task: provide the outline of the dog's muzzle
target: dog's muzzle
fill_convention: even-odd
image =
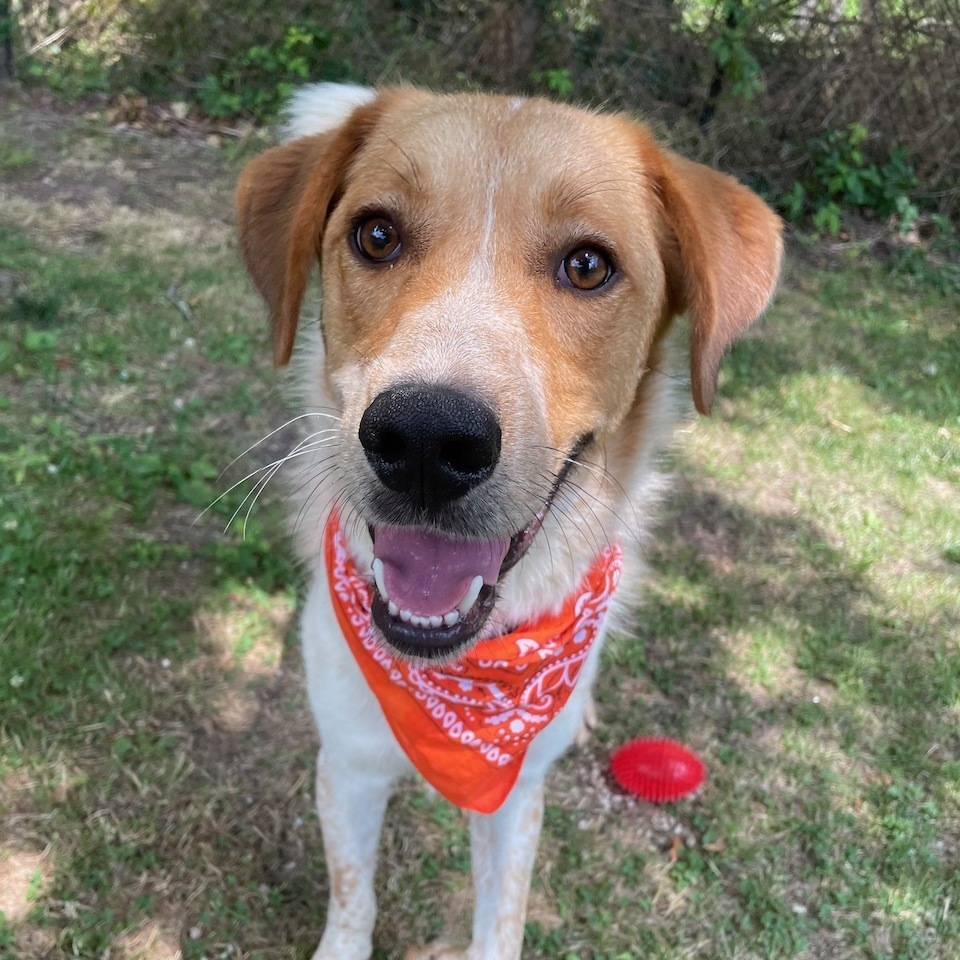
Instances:
[[[362,414],[358,435],[367,459],[383,487],[392,492],[391,505],[407,522],[373,524],[371,528],[374,550],[373,572],[377,588],[372,615],[383,636],[397,649],[412,656],[444,657],[475,638],[495,603],[495,589],[513,540],[510,536],[481,539],[458,536],[443,523],[436,523],[450,507],[493,475],[500,457],[501,429],[495,413],[480,400],[447,386],[403,385],[380,393]]]

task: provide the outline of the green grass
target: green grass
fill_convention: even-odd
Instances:
[[[37,158],[33,148],[13,137],[0,144],[0,173],[11,174],[16,171],[26,169],[32,166]]]
[[[960,949],[960,367],[959,303],[938,287],[853,260],[839,271],[792,268],[774,310],[726,359],[717,411],[684,431],[674,457],[677,482],[649,557],[654,574],[631,633],[612,639],[597,692],[601,726],[593,742],[561,763],[551,780],[544,838],[535,878],[525,957],[568,960],[791,958],[807,960],[950,960]],[[220,468],[286,416],[273,393],[261,307],[243,279],[227,223],[210,219],[209,210],[229,210],[230,159],[204,154],[204,169],[221,171],[202,210],[157,183],[141,187],[170,201],[141,212],[100,200],[81,211],[27,191],[31,164],[113,151],[126,164],[148,155],[157,170],[175,144],[143,138],[80,149],[84,134],[60,131],[47,143],[26,143],[0,207],[0,957],[262,957],[309,957],[322,928],[326,883],[311,786],[314,743],[292,625],[299,579],[281,531],[280,503],[254,510],[245,539],[231,517],[242,493],[197,516],[225,487]],[[469,844],[464,817],[411,784],[393,802],[384,839],[376,958],[394,960],[414,941],[468,930]],[[602,773],[611,747],[644,732],[681,737],[707,760],[708,786],[692,800],[657,810],[613,795]]]

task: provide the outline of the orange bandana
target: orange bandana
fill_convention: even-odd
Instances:
[[[575,686],[620,577],[623,552],[618,544],[604,548],[576,590],[558,614],[499,637],[478,642],[457,662],[434,666],[417,665],[402,659],[386,648],[371,622],[372,589],[349,557],[345,538],[334,513],[325,530],[325,554],[332,600],[342,631],[399,744],[422,776],[453,804],[482,813],[492,813],[500,807],[514,785],[530,742],[563,708]]]

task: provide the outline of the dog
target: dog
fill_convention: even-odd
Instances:
[[[603,635],[642,577],[640,550],[630,548],[645,528],[660,483],[656,459],[679,415],[676,365],[688,363],[694,407],[710,412],[723,351],[765,310],[776,286],[782,258],[782,223],[760,198],[733,179],[669,152],[633,119],[535,99],[318,83],[293,96],[285,142],[249,162],[237,182],[236,209],[242,255],[271,315],[275,364],[289,364],[313,265],[320,263],[322,299],[319,323],[302,332],[295,364],[312,429],[285,460],[298,463],[295,528],[311,580],[301,626],[309,698],[320,735],[316,796],[331,887],[325,929],[313,960],[366,960],[371,954],[376,911],[374,869],[383,812],[396,779],[416,769],[448,799],[471,812],[471,853],[476,902],[470,946],[413,946],[405,956],[425,960],[517,960],[521,954],[528,889],[541,827],[544,775],[574,740],[588,715]],[[689,317],[689,344],[681,359],[671,331],[680,315]]]

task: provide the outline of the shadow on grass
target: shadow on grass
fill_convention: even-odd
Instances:
[[[613,639],[600,687],[602,712],[612,722],[606,738],[627,738],[641,731],[685,738],[709,759],[711,785],[681,816],[705,839],[723,837],[726,853],[712,858],[701,849],[680,857],[679,884],[695,882],[731,904],[737,922],[712,919],[706,932],[715,948],[745,934],[762,956],[850,956],[947,957],[931,944],[955,942],[960,930],[948,907],[959,886],[953,867],[960,852],[960,833],[951,786],[960,772],[960,735],[953,719],[960,688],[960,666],[947,638],[960,635],[960,607],[941,611],[927,623],[911,622],[890,605],[814,524],[791,514],[764,512],[719,495],[680,487],[651,558],[655,573],[632,636]]]
[[[960,610],[940,610],[935,623],[915,624],[904,619],[886,599],[876,594],[858,567],[847,561],[817,526],[793,514],[762,512],[713,493],[698,493],[687,487],[674,496],[671,515],[655,548],[652,589],[637,621],[639,665],[669,698],[679,690],[708,694],[737,679],[728,675],[728,644],[739,632],[761,630],[777,659],[785,651],[790,661],[785,683],[828,684],[838,692],[837,710],[876,710],[887,728],[894,730],[907,721],[913,737],[954,701],[957,677],[935,666],[948,651],[944,638],[955,634],[960,624]],[[869,738],[850,743],[878,758],[896,755],[895,740]],[[766,674],[760,662],[756,673]],[[631,655],[620,651],[617,660]]]
[[[877,883],[889,884],[923,902],[930,885],[952,882],[934,847],[941,766],[960,746],[947,718],[958,692],[957,669],[944,670],[942,635],[894,617],[816,527],[797,517],[747,508],[731,500],[682,488],[652,558],[656,576],[637,619],[636,637],[612,642],[600,691],[610,739],[652,726],[689,739],[711,761],[711,788],[677,810],[701,836],[708,822],[729,831],[729,853],[716,899],[734,903],[739,917],[728,933],[764,946],[766,956],[795,956],[817,935],[872,943],[882,922],[861,929],[872,911],[884,909]],[[291,608],[276,619],[272,642],[279,657],[252,671],[227,657],[203,611],[268,610],[279,581],[275,561],[244,557],[245,579],[223,591],[231,572],[209,558],[185,568],[180,557],[159,559],[148,575],[127,584],[112,628],[116,637],[139,637],[135,650],[120,642],[103,659],[92,651],[84,684],[75,688],[52,665],[44,698],[5,719],[7,741],[19,745],[27,779],[8,814],[13,845],[52,850],[53,875],[41,885],[31,914],[7,927],[11,942],[45,942],[47,950],[91,958],[145,930],[190,960],[238,948],[251,957],[308,956],[320,935],[326,895],[321,843],[312,808],[313,729],[305,704]],[[416,812],[408,791],[387,831],[381,957],[395,957],[400,946],[437,932],[439,915],[423,907],[446,897],[445,872],[464,876],[466,837],[431,807]],[[907,958],[926,921],[908,918],[883,933]],[[673,882],[708,883],[709,877],[685,849]],[[600,879],[571,870],[566,882],[585,890]],[[592,914],[570,932],[573,941],[591,935]],[[55,711],[61,684],[75,709]],[[640,680],[649,696],[638,703],[629,684]],[[171,606],[156,606],[157,594],[176,597]],[[938,936],[958,933],[947,918]],[[546,844],[567,843],[548,829]],[[653,945],[684,937],[675,930]],[[398,921],[400,906],[415,914]]]
[[[1,734],[18,773],[7,782],[2,851],[14,861],[25,851],[38,866],[34,879],[20,878],[17,912],[0,920],[0,957],[6,944],[17,956],[134,957],[145,948],[158,960],[223,956],[300,957],[312,954],[322,931],[328,889],[313,802],[313,774],[317,740],[306,703],[291,587],[303,580],[276,530],[277,550],[231,541],[198,542],[190,553],[146,538],[90,538],[90,554],[58,557],[69,585],[54,628],[67,657],[39,638],[43,624],[28,624],[18,639],[43,647],[42,660],[5,705]],[[383,884],[412,911],[396,931],[388,908],[380,925],[390,945],[437,935],[442,917],[422,907],[441,898],[443,871],[466,872],[466,835],[450,846],[458,830],[412,787],[401,789],[384,842]],[[96,591],[130,549],[134,575],[100,597]],[[37,562],[52,562],[51,544],[40,536]],[[71,627],[75,618],[93,618],[96,630]],[[12,651],[22,663],[30,651]]]

